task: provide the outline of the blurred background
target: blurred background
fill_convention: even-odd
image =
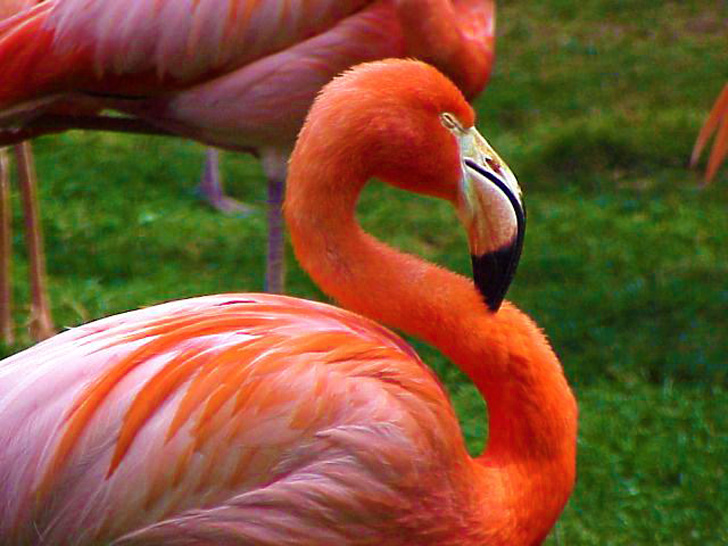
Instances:
[[[705,190],[687,164],[696,135],[728,75],[728,3],[722,0],[680,1],[630,0],[514,0],[498,4],[497,64],[490,83],[477,102],[480,129],[516,173],[525,192],[529,220],[524,255],[509,298],[533,316],[550,337],[580,402],[579,479],[575,493],[548,544],[728,544],[728,165]],[[181,140],[73,132],[39,139],[35,144],[51,301],[55,322],[63,329],[107,315],[168,300],[207,293],[263,290],[266,231],[266,184],[257,160],[228,152],[222,156],[226,191],[255,208],[249,216],[225,216],[202,205],[195,194],[204,152],[201,146]],[[366,191],[358,211],[365,228],[394,245],[468,275],[469,257],[463,232],[449,205],[401,193],[374,182]],[[436,352],[415,342],[424,359],[438,371],[454,397],[472,453],[480,452],[487,434],[486,411],[473,387]],[[18,195],[14,193],[14,319],[27,322],[28,283]],[[296,296],[326,300],[296,264],[289,247],[288,292]],[[6,356],[31,344],[24,329],[16,345],[1,347]]]

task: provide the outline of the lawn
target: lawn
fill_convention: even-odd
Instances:
[[[577,489],[548,544],[728,544],[728,357],[728,165],[708,189],[698,188],[699,176],[686,167],[693,141],[728,72],[728,5],[704,1],[513,0],[499,7],[498,60],[490,85],[477,102],[480,128],[513,169],[523,186],[530,219],[523,258],[509,298],[531,314],[546,331],[562,360],[580,403],[579,478]],[[197,294],[262,290],[265,237],[265,186],[259,165],[252,158],[225,153],[223,166],[227,187],[234,196],[255,206],[256,212],[246,217],[224,217],[200,204],[194,193],[203,155],[201,146],[181,141],[102,134],[70,133],[38,140],[36,148],[54,319],[62,328],[128,309]],[[450,206],[393,190],[375,182],[366,191],[358,211],[363,225],[383,240],[465,274],[470,263],[464,235]],[[437,370],[452,392],[471,450],[479,450],[486,434],[485,410],[475,391],[438,353],[416,342],[424,358]],[[21,231],[14,232],[17,320],[25,321],[28,289]],[[288,292],[301,297],[325,299],[295,263],[289,251]],[[6,355],[31,343],[24,333]],[[15,226],[22,223],[15,194]]]

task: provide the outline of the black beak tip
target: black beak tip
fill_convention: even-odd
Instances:
[[[471,160],[467,160],[466,165],[479,173],[498,187],[508,199],[516,216],[517,229],[514,239],[499,249],[479,256],[471,255],[474,281],[489,310],[494,313],[498,311],[515,274],[520,258],[524,240],[526,223],[526,211],[521,200],[507,184],[488,169]]]
[[[520,255],[520,245],[513,244],[494,252],[487,253],[481,256],[471,256],[474,282],[478,290],[481,294],[490,312],[498,312],[515,274]]]

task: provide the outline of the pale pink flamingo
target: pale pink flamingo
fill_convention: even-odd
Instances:
[[[297,258],[321,287],[353,312],[314,302],[269,294],[228,294],[177,301],[100,320],[68,331],[0,363],[0,532],[7,546],[34,543],[83,546],[92,544],[285,546],[368,545],[406,546],[534,545],[542,542],[563,509],[575,482],[577,407],[558,360],[544,334],[532,320],[503,298],[519,258],[525,221],[518,184],[508,168],[474,128],[474,113],[457,88],[432,67],[418,61],[390,60],[361,65],[326,86],[312,108],[290,159],[285,212]],[[448,200],[456,207],[468,234],[476,282],[391,248],[365,233],[355,220],[358,195],[372,176],[404,189]],[[489,434],[482,456],[470,458],[445,389],[407,343],[374,321],[380,321],[432,343],[469,376],[488,404]]]
[[[0,26],[0,70],[13,76],[0,82],[0,125],[16,127],[13,133],[5,132],[5,142],[70,128],[113,130],[180,135],[225,149],[255,153],[261,159],[268,183],[269,240],[265,289],[281,293],[284,281],[284,237],[280,210],[288,156],[306,112],[319,89],[341,70],[360,62],[388,57],[416,57],[429,61],[449,75],[470,99],[481,91],[489,76],[494,56],[494,0],[200,0],[192,3],[166,0],[49,0]],[[131,116],[126,119],[97,116],[102,108],[112,108]],[[215,173],[214,156],[208,156],[207,172]]]

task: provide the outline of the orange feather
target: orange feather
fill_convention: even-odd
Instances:
[[[717,99],[696,140],[690,160],[691,168],[696,166],[705,147],[713,134],[716,134],[703,181],[707,185],[713,179],[728,153],[728,84],[726,84]]]

